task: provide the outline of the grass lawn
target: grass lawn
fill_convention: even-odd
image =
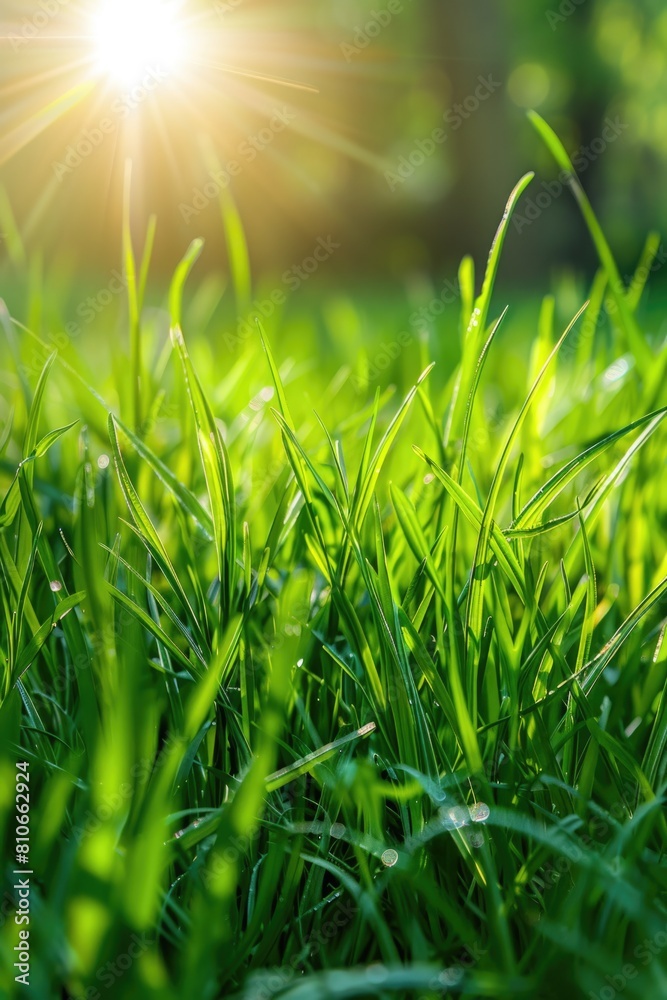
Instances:
[[[531,178],[525,177],[510,197],[484,274],[464,259],[443,320],[437,290],[417,289],[409,308],[422,316],[402,326],[385,306],[336,292],[318,302],[294,299],[260,325],[215,327],[216,292],[197,278],[198,242],[189,249],[162,304],[147,283],[150,249],[136,260],[125,228],[122,296],[78,331],[63,335],[62,297],[77,302],[77,286],[31,297],[21,317],[0,311],[3,360],[0,432],[0,755],[4,893],[0,910],[0,993],[3,997],[292,1000],[469,997],[667,997],[666,743],[667,497],[665,489],[666,354],[660,309],[646,310],[642,293],[660,242],[651,236],[632,283],[620,282],[613,256],[579,186],[571,181],[601,264],[590,291],[563,285],[552,299],[503,312],[503,288],[495,280],[512,214]],[[227,208],[236,300],[250,295],[244,241]],[[556,136],[536,121],[561,169],[570,169]],[[29,952],[29,987],[15,981]],[[116,316],[121,300],[128,316],[119,336]]]

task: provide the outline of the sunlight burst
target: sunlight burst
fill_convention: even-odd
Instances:
[[[183,23],[178,23],[176,3],[165,0],[103,0],[93,19],[93,35],[95,47],[95,67],[97,72],[108,76],[118,85],[131,86],[139,82],[143,76],[152,71],[171,74],[181,68],[185,60],[187,47]]]

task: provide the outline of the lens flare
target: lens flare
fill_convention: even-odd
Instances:
[[[177,4],[168,0],[103,0],[93,18],[92,31],[95,49],[94,60],[96,73],[109,77],[115,84],[128,87],[137,83],[150,71],[171,74],[183,67],[187,50],[186,37],[183,24],[179,22]]]

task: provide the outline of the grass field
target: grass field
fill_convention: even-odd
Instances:
[[[260,324],[211,329],[218,292],[193,269],[202,246],[192,244],[162,305],[150,298],[149,252],[135,259],[125,230],[122,293],[83,330],[57,334],[79,289],[34,290],[20,318],[2,310],[0,573],[2,680],[0,751],[4,891],[0,919],[0,995],[45,998],[283,998],[592,997],[667,997],[666,679],[667,503],[665,488],[666,353],[659,311],[647,312],[642,297],[660,241],[651,235],[632,282],[621,281],[610,249],[577,182],[571,183],[601,262],[590,291],[569,283],[539,305],[503,313],[503,288],[493,288],[512,214],[531,178],[526,176],[512,193],[483,275],[466,259],[455,282],[458,301],[440,318],[439,289],[416,288],[410,308],[423,317],[400,330],[386,310],[337,293],[323,299],[320,312],[293,301]],[[251,293],[244,240],[226,204],[234,293],[245,318]],[[29,870],[30,986],[15,983],[20,956],[21,870]],[[556,136],[536,121],[561,168],[570,169]],[[28,850],[14,845],[25,814],[30,805]],[[121,300],[128,304],[121,336],[115,321]]]

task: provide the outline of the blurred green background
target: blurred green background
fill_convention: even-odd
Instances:
[[[209,243],[203,266],[223,275],[227,271],[226,250],[216,199],[188,213],[209,182],[212,163],[241,162],[231,187],[247,236],[254,275],[281,274],[311,253],[317,238],[331,235],[340,247],[312,284],[401,283],[419,274],[455,276],[455,267],[464,252],[483,262],[510,187],[529,168],[538,173],[527,198],[538,217],[523,226],[520,218],[508,243],[503,276],[513,284],[533,283],[538,275],[546,290],[554,269],[592,270],[595,259],[570,196],[553,196],[556,175],[523,110],[535,107],[559,133],[572,154],[580,153],[581,177],[625,273],[635,265],[647,229],[665,230],[667,199],[667,11],[662,0],[299,0],[277,4],[268,0],[186,3],[184,9],[200,48],[186,74],[141,102],[79,163],[64,172],[62,166],[119,99],[104,82],[91,77],[84,29],[95,2],[48,0],[57,11],[33,37],[27,21],[42,24],[39,4],[4,0],[0,34],[0,173],[22,239],[32,254],[41,252],[44,269],[67,275],[107,277],[119,261],[122,179],[126,157],[134,160],[133,209],[138,234],[151,213],[158,214],[157,267],[166,276],[194,236],[204,236]],[[278,110],[288,121],[279,131],[266,131]],[[317,92],[270,81],[279,78],[314,88]],[[7,265],[7,233],[0,250]]]

